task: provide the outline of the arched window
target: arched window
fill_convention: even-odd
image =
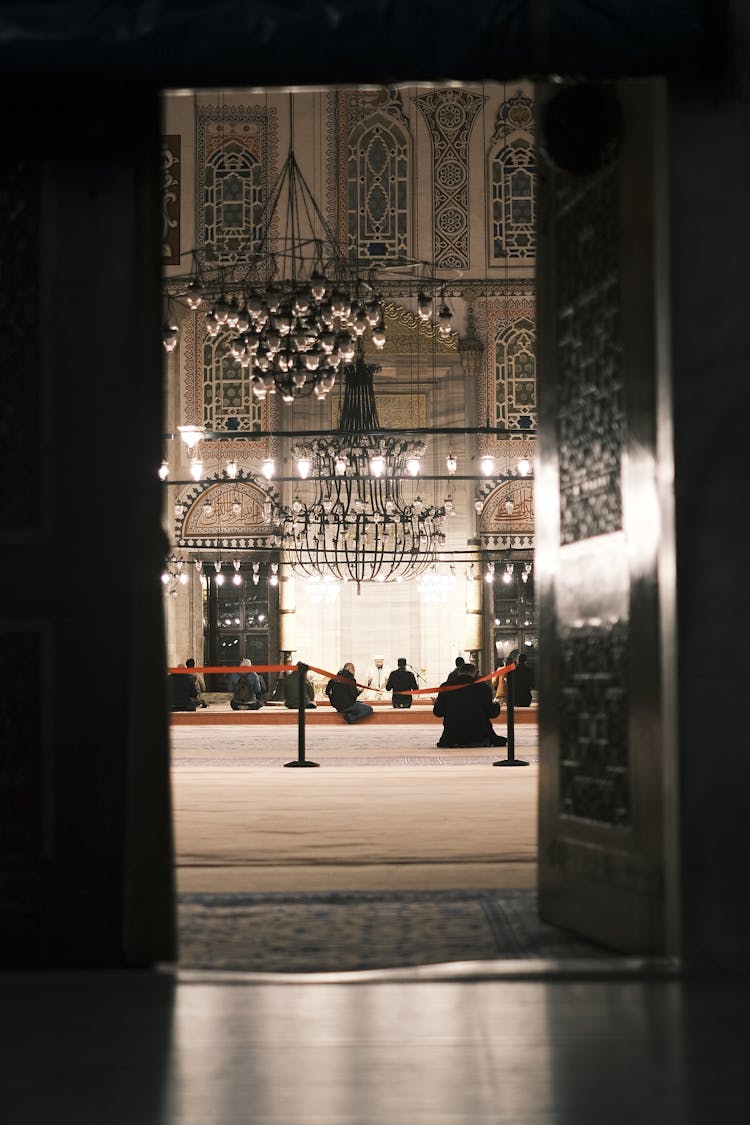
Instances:
[[[524,137],[517,137],[496,150],[491,159],[491,253],[494,260],[509,258],[521,259],[535,256],[535,157],[531,141]]]
[[[229,352],[230,336],[226,333],[221,333],[215,337],[206,336],[203,343],[202,377],[203,381],[203,421],[206,429],[214,431],[232,429],[243,432],[256,432],[262,430],[261,403],[252,393],[250,368],[242,366]]]
[[[495,341],[495,425],[500,427],[525,429],[536,425],[536,374],[534,325],[529,319],[520,318],[506,325],[498,331]],[[527,418],[531,421],[520,421]]]
[[[372,259],[378,262],[395,261],[408,255],[409,239],[409,144],[406,132],[382,114],[369,117],[352,129],[349,137],[347,187],[347,224],[348,254],[350,258]]]
[[[219,262],[233,262],[245,257],[259,242],[262,236],[262,219],[264,200],[262,167],[253,153],[236,141],[228,141],[209,155],[204,172],[203,241],[207,259]]]

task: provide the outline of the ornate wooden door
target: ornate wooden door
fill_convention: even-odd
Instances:
[[[676,785],[675,771],[672,465],[666,317],[663,310],[665,216],[661,197],[662,88],[658,82],[550,87],[542,92],[541,211],[538,264],[540,421],[536,475],[537,587],[540,634],[539,668],[540,774],[539,892],[542,917],[623,951],[656,954],[675,951],[678,939],[674,922]]]

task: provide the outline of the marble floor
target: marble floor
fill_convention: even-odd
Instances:
[[[749,1125],[750,1087],[747,978],[682,979],[673,967],[619,959],[600,963],[532,961],[446,964],[354,973],[260,974],[162,969],[120,972],[0,972],[0,1124],[11,1125]],[[212,774],[216,783],[250,777],[264,800],[277,784],[289,792],[361,785],[398,785],[389,776],[401,759],[400,785],[434,784],[438,796],[447,780],[459,794],[466,770],[478,771],[483,784],[516,807],[530,840],[535,762],[526,771],[493,770],[490,762],[437,761],[433,738],[414,730],[409,746],[395,746],[386,733],[377,757],[357,753],[356,727],[345,752],[329,735],[314,744],[320,770],[283,770],[291,745],[250,744],[246,734],[229,732],[209,743],[187,731],[173,745],[174,774],[185,812],[194,775],[196,793]],[[222,828],[216,825],[201,846],[221,849]],[[194,866],[193,836],[184,834],[186,872]],[[479,841],[487,835],[481,819],[468,823]],[[535,757],[530,733],[522,739],[523,756]],[[244,866],[227,868],[232,880],[245,879]],[[426,853],[435,841],[423,838]]]
[[[531,974],[462,978],[460,967],[447,979],[420,979],[419,972],[396,979],[311,983],[256,983],[231,975],[155,973],[0,973],[0,1118],[4,1125],[487,1125],[744,1125],[750,1120],[746,982]]]

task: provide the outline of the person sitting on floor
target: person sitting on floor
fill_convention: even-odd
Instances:
[[[300,702],[300,669],[298,668],[286,675],[283,684],[284,703],[287,708],[298,710]],[[314,700],[314,687],[307,674],[304,681],[305,709],[316,708]]]
[[[256,710],[262,707],[263,684],[258,674],[254,671],[238,672],[230,674],[228,682],[229,690],[233,693],[229,703],[232,710]],[[249,658],[243,658],[239,665],[243,667],[250,667],[252,663]]]
[[[197,689],[192,674],[179,672],[168,674],[168,686],[171,711],[187,711],[194,712],[196,708]],[[181,663],[178,667],[182,668],[187,667]]]
[[[358,697],[364,689],[358,689],[356,685],[354,664],[348,661],[338,673],[336,678],[329,680],[325,690],[330,701],[335,710],[342,714],[345,721],[350,724],[365,718],[373,714],[373,709],[370,705],[360,701]],[[371,683],[371,677],[367,683],[368,688]]]
[[[208,704],[203,698],[203,694],[206,690],[205,680],[201,672],[192,672],[193,678],[197,690],[196,701],[197,706],[203,708],[207,708]],[[195,661],[192,657],[187,659],[185,666],[191,670],[195,668]]]
[[[465,661],[463,657],[457,656],[455,660],[455,665],[453,670],[449,674],[445,682],[449,684],[454,683],[458,677],[462,672],[465,665]]]
[[[433,714],[443,719],[443,731],[437,747],[474,747],[507,745],[507,739],[495,732],[491,719],[500,715],[500,706],[493,698],[491,686],[486,682],[476,682],[476,667],[466,662],[448,690],[440,691],[433,707]],[[446,681],[441,687],[448,686]]]
[[[392,708],[408,708],[412,706],[413,698],[411,694],[402,694],[418,687],[415,674],[406,668],[406,658],[398,658],[398,667],[390,672],[385,687],[386,691],[392,691]]]

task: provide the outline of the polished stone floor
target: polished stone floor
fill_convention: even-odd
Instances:
[[[746,986],[733,982],[569,976],[462,978],[459,969],[448,979],[364,979],[357,983],[256,983],[231,975],[149,973],[0,973],[0,1121],[8,1125],[486,1125],[746,1125],[750,1117]]]
[[[672,967],[618,959],[596,963],[568,960],[443,964],[354,973],[262,974],[178,970],[114,972],[0,972],[0,1125],[747,1125],[750,1120],[750,1046],[747,1028],[748,980],[680,979]],[[506,837],[491,834],[467,770],[474,771],[496,807],[514,808],[526,848],[531,847],[536,763],[521,771],[493,770],[489,754],[474,762],[437,758],[433,732],[412,731],[410,744],[397,746],[385,731],[375,760],[353,727],[346,750],[324,730],[314,745],[321,769],[301,772],[282,768],[295,743],[250,742],[247,732],[227,732],[209,742],[185,729],[172,745],[184,874],[195,869],[195,843],[215,855],[230,887],[248,883],[246,856],[229,861],[219,853],[233,837],[216,797],[241,780],[239,817],[245,814],[253,787],[256,801],[274,799],[273,817],[289,810],[289,860],[284,870],[267,869],[271,885],[312,878],[313,865],[297,864],[292,835],[299,792],[309,795],[305,835],[320,821],[310,813],[309,797],[319,792],[321,816],[347,802],[350,786],[382,787],[383,808],[429,784],[437,801],[449,783],[456,803],[474,804],[475,818],[462,817],[463,831],[472,849],[486,839],[484,869],[495,867]],[[412,850],[419,844],[431,882],[445,867],[438,835],[402,837]],[[536,757],[532,732],[520,740],[524,756]],[[512,818],[495,817],[505,834],[513,831]],[[399,756],[403,772],[391,779]]]

